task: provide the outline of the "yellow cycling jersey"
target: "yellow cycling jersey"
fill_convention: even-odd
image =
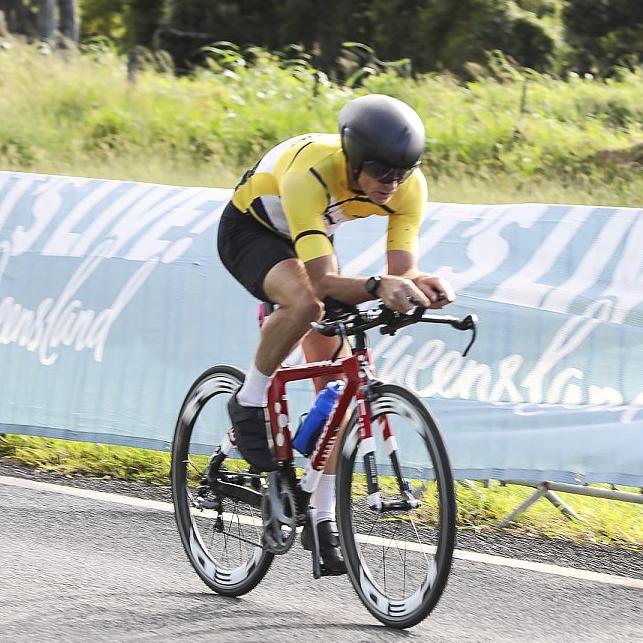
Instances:
[[[405,250],[415,254],[418,234],[427,198],[426,180],[418,168],[402,183],[386,205],[375,204],[365,196],[349,188],[345,159],[339,135],[323,134],[305,134],[282,142],[267,153],[254,168],[248,171],[234,191],[232,203],[242,212],[252,216],[272,231],[292,240],[297,254],[303,262],[334,253],[329,237],[346,221],[377,215],[388,217],[387,250]]]

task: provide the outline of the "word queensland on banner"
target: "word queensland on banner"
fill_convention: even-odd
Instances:
[[[418,243],[420,268],[448,278],[459,293],[452,314],[477,313],[481,319],[477,343],[466,358],[460,356],[467,339],[449,328],[415,327],[393,337],[371,336],[379,377],[413,388],[434,410],[445,433],[456,476],[643,484],[643,225],[643,209],[528,204],[496,205],[429,204]],[[193,378],[213,364],[225,361],[246,368],[257,342],[256,303],[222,268],[216,252],[216,229],[230,191],[0,172],[0,362],[4,368],[0,398],[0,430],[167,449],[180,403]],[[335,237],[343,274],[375,274],[385,270],[385,220],[373,217],[343,225]],[[309,390],[295,386],[289,393],[295,410],[310,405]]]

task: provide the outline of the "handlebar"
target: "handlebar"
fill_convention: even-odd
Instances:
[[[366,331],[379,326],[381,334],[393,335],[402,328],[417,323],[426,323],[447,324],[460,331],[472,330],[471,340],[463,353],[465,357],[476,339],[478,319],[476,314],[469,314],[462,318],[452,316],[427,313],[428,309],[421,307],[416,307],[409,313],[400,313],[387,308],[382,304],[379,308],[348,313],[337,319],[325,320],[320,323],[315,322],[311,323],[313,329],[323,335],[329,337],[333,336],[344,337],[359,335],[363,336]]]

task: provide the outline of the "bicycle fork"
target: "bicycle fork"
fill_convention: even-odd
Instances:
[[[383,415],[377,419],[384,441],[385,451],[391,462],[402,499],[394,501],[384,501],[380,487],[375,452],[376,441],[372,434],[372,427],[370,409],[370,405],[365,399],[360,399],[358,403],[360,430],[359,454],[363,460],[367,484],[367,506],[376,513],[383,513],[393,511],[406,511],[418,508],[421,503],[413,494],[408,483],[403,477],[398,455],[398,445],[387,416]]]

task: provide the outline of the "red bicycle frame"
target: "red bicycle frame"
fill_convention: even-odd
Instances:
[[[344,419],[351,401],[356,398],[361,440],[366,440],[372,437],[369,402],[367,396],[369,377],[373,367],[370,352],[367,348],[353,350],[350,356],[332,361],[324,361],[308,363],[300,366],[283,366],[275,374],[268,392],[268,408],[277,461],[282,462],[293,462],[293,453],[286,390],[286,384],[290,382],[328,376],[344,376],[345,386],[309,460],[304,475],[301,480],[301,489],[309,494],[314,490],[330,454],[335,444],[340,426]]]
[[[286,391],[286,384],[290,382],[321,377],[342,375],[345,380],[345,386],[308,462],[304,474],[299,482],[299,489],[310,495],[315,489],[337,439],[339,430],[352,399],[356,399],[360,436],[360,454],[364,462],[368,495],[367,503],[374,511],[393,511],[418,507],[419,503],[413,496],[404,478],[398,457],[396,440],[386,413],[378,417],[387,456],[392,465],[400,491],[406,498],[402,501],[384,502],[379,491],[375,450],[371,421],[371,405],[373,385],[379,382],[373,378],[374,367],[371,354],[366,344],[365,330],[379,326],[381,332],[392,335],[401,328],[421,321],[433,323],[448,324],[459,330],[473,330],[473,335],[463,355],[467,354],[475,340],[477,317],[469,314],[463,319],[447,316],[425,316],[425,309],[418,307],[411,314],[403,314],[384,309],[369,320],[360,320],[361,324],[348,333],[338,327],[326,332],[323,325],[313,324],[314,329],[327,336],[347,337],[349,333],[356,338],[349,357],[309,363],[298,366],[281,366],[274,375],[268,391],[268,411],[276,458],[280,466],[290,466],[294,470],[294,460]],[[227,433],[230,444],[235,445],[234,431]],[[260,308],[260,326],[265,318],[266,309]]]

